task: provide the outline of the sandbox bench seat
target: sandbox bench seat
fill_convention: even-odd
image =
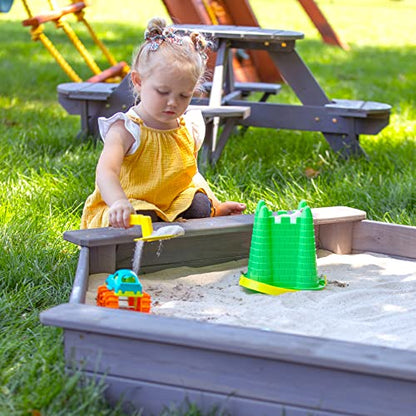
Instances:
[[[243,259],[248,259],[249,255],[254,217],[253,213],[244,215],[226,216],[190,220],[178,223],[185,231],[184,237],[163,241],[163,256],[155,255],[159,247],[159,242],[146,244],[143,249],[141,264],[141,270],[147,273],[166,268],[188,266],[197,267]],[[113,271],[131,266],[131,260],[135,247],[135,239],[142,236],[141,226],[134,226],[128,229],[120,229],[111,227],[66,231],[63,236],[65,240],[88,250],[91,263],[78,272],[100,273],[104,271]],[[344,206],[312,208],[312,213],[317,247],[339,254],[350,254],[353,250],[353,246],[359,245],[353,238],[353,230],[360,224],[366,220],[366,211]],[[406,247],[396,245],[388,247],[389,253],[405,253]],[[377,245],[379,252],[385,252],[389,243],[381,241]],[[152,223],[154,231],[166,225],[162,222]],[[80,295],[80,291],[75,291],[71,297]],[[77,285],[77,278],[74,284]]]

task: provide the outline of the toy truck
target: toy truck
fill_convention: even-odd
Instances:
[[[97,297],[96,302],[97,306],[119,309],[124,309],[146,313],[150,312],[151,302],[151,298],[149,294],[143,291],[141,283],[136,273],[128,269],[120,269],[113,274],[109,275],[106,280],[104,285],[99,286],[97,290]]]

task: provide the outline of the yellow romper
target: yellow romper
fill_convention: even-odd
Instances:
[[[179,120],[179,127],[171,130],[159,130],[147,127],[135,112],[130,110],[126,114],[128,118],[140,126],[140,143],[137,149],[131,154],[127,154],[122,163],[120,174],[120,183],[130,202],[136,211],[141,210],[154,210],[160,218],[166,221],[173,221],[190,206],[197,191],[207,192],[194,184],[193,178],[197,172],[197,163],[195,157],[196,147],[195,140],[188,131],[183,116]],[[102,198],[97,185],[95,185],[95,190],[86,200],[81,221],[81,228],[96,228],[109,226],[108,215],[109,208]]]

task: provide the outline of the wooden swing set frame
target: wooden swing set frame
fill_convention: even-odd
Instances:
[[[130,69],[127,63],[123,61],[117,62],[106,46],[100,40],[91,26],[85,17],[85,11],[86,3],[72,0],[70,5],[60,8],[54,0],[46,0],[50,9],[51,10],[35,16],[29,0],[21,0],[28,15],[28,19],[22,21],[23,26],[31,26],[31,32],[32,40],[41,42],[72,81],[77,82],[83,81],[80,77],[44,32],[44,23],[53,22],[58,29],[62,29],[86,63],[94,75],[85,81],[92,82],[120,82],[123,77],[127,75]],[[68,15],[74,15],[79,23],[80,21],[86,28],[92,39],[102,52],[110,65],[108,69],[102,71],[79,37],[65,18]]]

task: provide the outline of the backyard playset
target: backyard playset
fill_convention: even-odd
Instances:
[[[101,273],[112,274],[120,269],[131,268],[136,246],[135,239],[142,237],[142,227],[135,226],[126,230],[109,228],[69,231],[64,234],[65,239],[81,247],[70,301],[41,313],[41,322],[64,329],[65,361],[69,369],[76,365],[87,376],[104,380],[107,386],[105,393],[110,403],[115,403],[122,397],[127,406],[145,409],[143,415],[157,414],[172,403],[180,404],[185,400],[195,402],[202,412],[209,412],[214,405],[228,413],[242,416],[283,414],[305,416],[351,415],[370,416],[413,415],[416,402],[416,353],[412,351],[243,327],[236,325],[225,325],[94,306],[86,303],[86,295],[90,276]],[[184,235],[163,242],[162,250],[158,241],[144,243],[140,269],[144,273],[184,266],[193,267],[224,264],[240,259],[249,259],[253,232],[254,214],[193,220],[179,224],[184,230]],[[366,212],[346,207],[311,208],[316,247],[340,254],[360,253],[366,251],[416,260],[416,227],[384,223],[366,220]],[[165,226],[161,223],[153,223],[154,232]]]
[[[209,97],[193,100],[193,104],[202,106],[208,129],[200,157],[200,167],[217,162],[235,126],[242,125],[242,132],[250,126],[313,131],[321,131],[332,149],[344,156],[363,153],[359,143],[359,135],[375,135],[388,125],[391,107],[382,103],[354,100],[329,99],[295,49],[296,41],[303,38],[303,33],[284,30],[261,29],[247,0],[185,1],[165,0],[164,3],[178,30],[187,31],[197,29],[216,41],[215,53],[210,57],[209,65],[213,73],[213,79],[205,85]],[[53,0],[47,0],[50,11],[35,15],[30,7],[30,0],[22,0],[29,17],[22,24],[31,27],[32,39],[41,41],[74,82],[61,84],[57,87],[59,101],[69,114],[81,115],[80,137],[98,136],[97,120],[99,116],[109,116],[118,111],[124,111],[134,103],[127,74],[130,67],[124,62],[117,62],[98,38],[85,18],[86,3],[72,0],[70,5],[58,8]],[[46,22],[52,22],[65,32],[94,74],[84,83],[44,33],[43,27]],[[104,70],[100,69],[66,19],[70,14],[87,27],[92,38],[107,58],[111,68]],[[316,26],[326,42],[348,49],[348,45],[341,41],[313,0],[298,0]],[[284,81],[293,91],[302,105],[288,105],[268,102],[269,96],[278,94]],[[12,2],[8,0],[1,0],[1,10],[8,11]],[[262,93],[258,101],[247,100],[253,93]]]
[[[82,1],[71,0],[69,5],[61,7],[53,0],[45,0],[44,5],[44,9],[35,11],[31,0],[21,0],[28,17],[28,18],[22,21],[23,26],[30,27],[31,40],[40,41],[71,80],[75,82],[82,82],[82,78],[69,63],[51,40],[45,33],[45,24],[53,24],[57,29],[61,29],[65,34],[76,50],[81,56],[93,74],[94,75],[86,80],[89,82],[120,82],[128,73],[130,69],[127,63],[123,61],[117,62],[113,55],[99,38],[86,18],[85,13],[87,3]],[[108,62],[110,67],[104,70],[99,67],[96,61],[69,22],[67,18],[69,15],[73,16],[77,22],[81,23],[87,30],[90,37],[100,50]],[[9,12],[14,0],[0,0],[0,12]]]
[[[58,29],[62,29],[84,59],[88,66],[95,75],[87,81],[92,82],[119,82],[129,71],[128,65],[124,62],[117,62],[107,48],[99,39],[85,17],[85,9],[89,3],[75,0],[71,0],[69,5],[62,6],[55,0],[44,0],[44,8],[34,11],[31,0],[21,0],[29,18],[23,21],[23,25],[31,27],[31,34],[32,40],[41,42],[72,81],[81,82],[81,78],[62,55],[44,32],[44,24],[49,22],[54,24]],[[162,0],[174,23],[187,24],[259,26],[248,0],[187,0],[183,1],[173,0]],[[261,81],[270,82],[283,81],[279,73],[266,53],[259,51],[246,52],[242,50],[237,50],[235,58],[235,70],[238,81]],[[314,0],[297,0],[306,12],[326,43],[338,46],[348,51],[348,45],[340,39],[332,28]],[[102,72],[81,40],[77,35],[65,17],[69,15],[73,16],[86,27],[91,37],[101,50],[111,66]],[[14,0],[0,0],[0,12],[5,13],[9,12]],[[214,67],[212,58],[209,67]]]

